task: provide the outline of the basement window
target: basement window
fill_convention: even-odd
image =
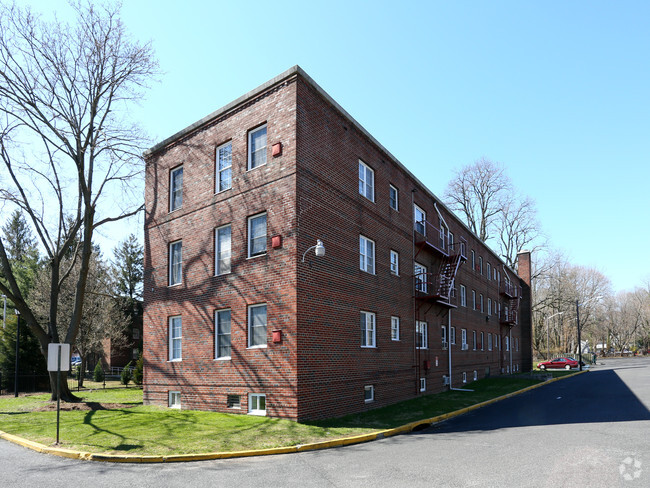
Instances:
[[[227,408],[236,409],[241,409],[241,399],[240,395],[229,394],[228,396],[227,394]]]
[[[372,385],[368,385],[364,386],[364,399],[365,403],[370,403],[374,401],[374,386]]]
[[[169,408],[173,408],[180,409],[181,407],[180,391],[169,391],[168,398],[168,404]]]

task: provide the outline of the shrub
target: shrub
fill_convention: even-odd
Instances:
[[[125,385],[126,386],[128,386],[128,383],[132,380],[131,363],[130,361],[124,368],[122,371],[121,376],[121,383]]]
[[[134,370],[133,373],[133,380],[136,385],[142,385],[143,377],[143,357],[142,352],[139,356],[138,360],[136,361],[136,365]]]
[[[103,382],[105,378],[105,375],[103,369],[101,365],[101,362],[98,362],[95,367],[93,374],[93,380],[96,382]]]

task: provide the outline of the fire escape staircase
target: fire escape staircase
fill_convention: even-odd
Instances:
[[[452,303],[454,284],[457,273],[460,266],[466,259],[462,253],[460,247],[456,250],[450,246],[449,253],[443,256],[437,273],[424,273],[415,276],[415,297],[424,301],[431,301],[449,307],[455,308],[457,306]]]
[[[507,305],[507,311],[503,310],[500,322],[511,327],[517,324],[518,320],[518,314],[520,298],[517,287],[508,281],[504,281],[500,287],[500,292],[505,298]]]

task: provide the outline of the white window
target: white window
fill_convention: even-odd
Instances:
[[[251,415],[258,415],[262,416],[266,415],[266,395],[262,394],[249,394],[249,409],[248,413]]]
[[[479,257],[479,270],[481,275],[483,275],[483,259],[480,255]]]
[[[368,385],[364,386],[364,399],[365,403],[369,403],[374,401],[374,386],[372,385]]]
[[[508,351],[510,350],[509,339],[509,338],[507,335],[505,338],[505,350]]]
[[[424,236],[426,236],[426,224],[425,226],[426,218],[426,213],[418,206],[414,204],[414,229],[419,233]]]
[[[374,171],[362,161],[359,159],[359,193],[368,199],[374,202]]]
[[[173,408],[180,409],[181,407],[180,391],[169,391],[168,394],[168,404],[169,408]]]
[[[450,344],[456,344],[456,331],[455,327],[451,327],[450,332]]]
[[[466,383],[467,381],[467,376],[466,372],[463,372],[462,375],[462,383]]]
[[[487,279],[490,280],[491,278],[491,266],[489,262],[487,264],[486,262],[487,272]]]
[[[248,345],[250,348],[259,347],[267,347],[267,304],[259,304],[257,305],[252,305],[248,307]]]
[[[251,170],[260,166],[266,164],[267,153],[266,149],[267,143],[267,127],[265,125],[256,129],[249,131],[248,136],[248,170]]]
[[[361,340],[361,347],[376,347],[375,313],[367,312],[362,311],[360,314]]]
[[[487,336],[488,340],[488,351],[492,351],[492,334],[490,333],[489,332]]]
[[[472,309],[475,310],[477,309],[476,304],[476,294],[475,290],[472,290]]]
[[[419,349],[428,349],[428,335],[427,331],[428,327],[426,322],[420,321],[416,321],[416,347]]]
[[[464,285],[460,285],[460,302],[461,306],[465,306],[467,305],[466,300],[466,288]]]
[[[181,166],[170,171],[170,185],[169,208],[170,212],[175,210],[181,208],[182,204],[183,194],[182,190],[183,188],[183,167]]]
[[[180,361],[182,358],[182,320],[180,316],[169,317],[169,361]]]
[[[231,225],[226,225],[216,229],[215,234],[215,244],[216,274],[219,275],[226,274],[231,272]]]
[[[475,270],[476,268],[475,250],[471,250],[471,260],[472,270]]]
[[[491,298],[488,298],[487,315],[490,316],[491,316],[492,312],[491,310],[492,308],[492,303]]]
[[[476,331],[473,331],[473,350],[477,350],[477,335]]]
[[[481,332],[480,335],[480,349],[483,350],[484,350],[484,332]]]
[[[394,341],[399,341],[400,335],[400,321],[399,317],[397,317],[393,316],[392,318],[391,316],[391,339]]]
[[[422,377],[420,379],[420,392],[425,392],[426,390],[426,378]]]
[[[391,250],[390,253],[390,265],[391,273],[394,275],[399,275],[399,254],[397,251]]]
[[[462,330],[461,328],[461,348],[462,350],[466,350],[468,349],[467,338],[467,330],[463,328]]]
[[[257,215],[248,218],[248,257],[251,257],[264,254],[266,253],[267,239],[266,232],[267,234],[267,217],[265,213]]]
[[[451,253],[453,251],[454,247],[454,234],[450,232],[448,232],[448,251]]]
[[[474,370],[473,375],[473,379],[475,382],[478,378],[478,374],[476,370]]]
[[[360,235],[359,245],[360,251],[360,269],[371,274],[375,274],[375,242],[365,237]]]
[[[479,302],[480,312],[483,313],[484,311],[484,299],[483,294],[480,294],[479,297]]]
[[[496,281],[498,277],[497,275],[497,271],[496,266],[493,270],[493,279]]]
[[[389,189],[389,204],[391,208],[397,211],[398,209],[398,196],[399,194],[397,188],[390,184]]]
[[[232,184],[232,143],[228,142],[220,146],[216,149],[216,169],[217,173],[216,182],[216,191],[217,193],[231,188]]]
[[[419,263],[415,262],[414,265],[415,285],[415,289],[423,293],[427,293],[427,268]]]
[[[446,326],[442,326],[441,329],[441,335],[442,349],[447,349],[448,345],[447,340],[447,330]]]
[[[216,332],[215,355],[216,359],[230,359],[231,355],[231,309],[226,309],[224,310],[219,310],[215,312],[215,326]]]
[[[177,241],[169,244],[169,285],[171,286],[179,284],[182,282],[182,241]]]

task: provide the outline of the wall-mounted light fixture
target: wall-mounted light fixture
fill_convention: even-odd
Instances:
[[[314,249],[316,257],[323,257],[325,254],[325,248],[322,241],[323,240],[317,239],[317,244],[308,248],[303,255],[302,260],[302,262],[305,262],[305,258],[307,253],[311,250]]]

